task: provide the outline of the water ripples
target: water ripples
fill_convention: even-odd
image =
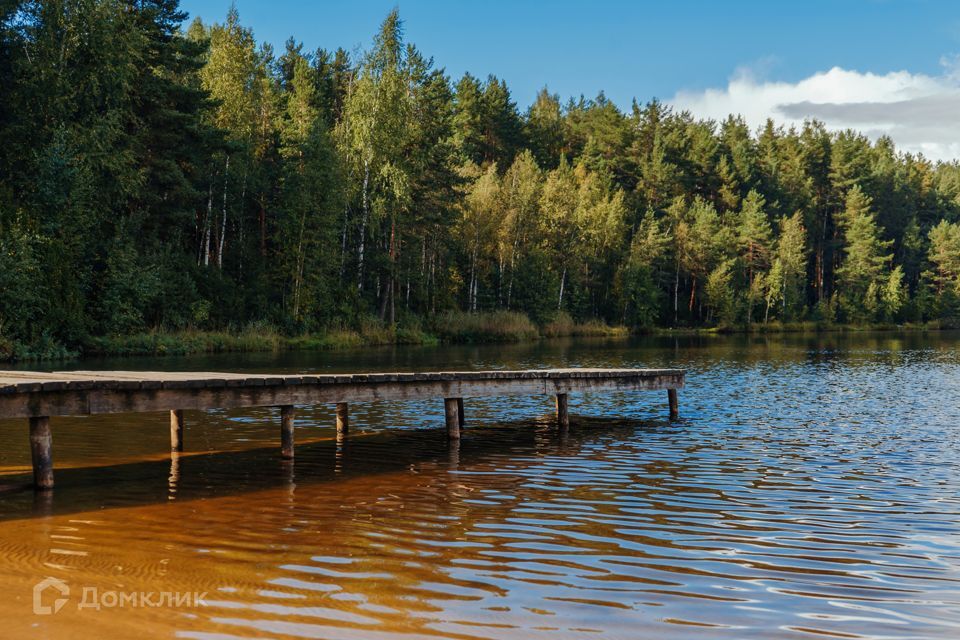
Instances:
[[[304,637],[387,640],[422,638],[864,638],[879,639],[960,638],[960,480],[958,476],[960,359],[942,343],[892,346],[884,341],[772,346],[731,341],[711,346],[566,346],[561,353],[518,351],[514,361],[544,364],[688,366],[688,387],[681,395],[682,422],[664,422],[665,398],[649,393],[572,397],[570,433],[556,432],[544,397],[467,401],[467,431],[459,446],[444,441],[440,402],[358,406],[352,415],[358,431],[340,443],[332,436],[330,407],[303,408],[296,463],[283,463],[276,457],[276,419],[271,411],[211,412],[188,423],[188,453],[175,464],[153,454],[163,440],[160,417],[103,417],[60,423],[56,443],[71,452],[52,501],[40,504],[28,491],[0,496],[0,589],[15,596],[0,604],[0,614],[20,636],[79,637],[149,627],[151,636],[191,638]],[[72,584],[145,591],[207,591],[206,608],[63,613],[47,621],[29,613],[29,586],[43,575],[57,575]],[[4,429],[11,448],[3,461],[15,467],[20,432]],[[473,362],[494,361],[494,350],[469,350]],[[123,457],[124,465],[99,467],[108,453]],[[135,439],[111,437],[122,425]]]

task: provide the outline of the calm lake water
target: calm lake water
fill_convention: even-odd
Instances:
[[[960,335],[869,335],[550,341],[531,344],[86,361],[61,368],[314,372],[565,366],[675,366],[689,369],[678,423],[667,422],[666,392],[570,396],[571,428],[563,439],[553,425],[551,397],[467,399],[465,436],[459,445],[447,445],[441,401],[352,404],[352,435],[337,443],[331,406],[299,408],[296,462],[280,461],[276,410],[188,412],[184,456],[170,461],[167,414],[149,414],[53,419],[58,487],[48,499],[18,488],[29,476],[26,421],[0,421],[0,638],[325,638],[333,640],[500,639],[870,638],[874,639],[960,638]],[[77,609],[84,589],[97,590],[105,606],[114,603],[106,593],[145,594],[149,605],[171,593],[206,592],[204,606],[122,606]],[[72,592],[59,614],[32,613],[32,586],[48,575],[66,581]]]

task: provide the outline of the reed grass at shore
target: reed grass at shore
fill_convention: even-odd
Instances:
[[[952,324],[936,322],[924,323],[851,325],[809,321],[788,323],[775,322],[743,326],[652,328],[632,331],[625,326],[612,326],[595,319],[578,322],[562,311],[539,326],[523,313],[507,311],[487,312],[447,312],[425,322],[414,318],[392,327],[373,318],[362,319],[355,327],[335,327],[323,332],[289,336],[264,323],[256,323],[238,331],[210,331],[188,330],[171,332],[160,329],[131,335],[90,337],[76,345],[67,346],[45,337],[29,345],[0,337],[0,362],[65,360],[88,356],[172,356],[202,353],[283,351],[288,350],[329,350],[392,345],[426,345],[466,343],[510,343],[565,337],[592,337],[623,338],[633,334],[684,336],[740,333],[763,334],[879,331],[932,331],[955,328]]]

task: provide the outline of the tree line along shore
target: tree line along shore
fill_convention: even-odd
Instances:
[[[221,22],[188,21],[175,0],[42,0],[9,2],[0,8],[0,277],[0,360],[78,354],[161,353],[527,339],[555,335],[619,335],[648,331],[775,331],[878,326],[953,327],[960,308],[960,165],[898,151],[888,137],[875,140],[853,130],[831,131],[815,120],[787,129],[771,121],[754,131],[736,113],[718,123],[675,110],[655,99],[621,108],[601,95],[563,100],[545,88],[525,110],[517,106],[506,83],[494,75],[451,78],[439,62],[406,41],[398,11],[389,13],[364,52],[307,48],[292,38],[281,51],[258,41],[233,8]]]

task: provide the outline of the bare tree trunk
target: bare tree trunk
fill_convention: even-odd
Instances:
[[[422,247],[420,273],[419,284],[418,288],[420,292],[421,296],[428,296],[429,290],[429,282],[426,276],[427,252],[426,253],[427,234],[422,235]],[[423,302],[424,298],[421,298],[421,302]],[[408,309],[409,307],[409,300],[408,302]]]
[[[389,297],[391,289],[391,281],[388,274],[386,278],[378,278],[378,283],[381,279],[385,280],[385,284],[382,288],[382,291],[378,286],[378,291],[380,298],[379,312],[378,315],[381,321],[385,322],[387,318],[387,312],[389,301]]]
[[[782,283],[782,294],[781,292],[783,313],[782,321],[786,322],[787,316],[787,280],[786,269],[784,272]]]
[[[396,308],[395,301],[396,295],[397,283],[395,279],[391,279],[390,307],[390,322],[391,326],[395,325],[396,319]]]
[[[300,305],[303,274],[305,265],[304,244],[306,211],[302,211],[301,216],[296,261],[296,268],[294,286],[294,297],[293,316],[295,320],[299,320],[300,314]]]
[[[343,222],[341,236],[341,250],[340,255],[339,278],[338,282],[342,283],[345,272],[346,249],[347,245],[347,238],[348,218],[349,206],[345,204],[344,211]]]
[[[248,170],[245,168],[243,176],[240,203],[240,212],[237,217],[237,223],[239,236],[238,243],[239,250],[238,255],[238,269],[241,279],[243,274],[243,253],[244,231],[244,210],[245,196],[247,185]]]
[[[427,282],[427,292],[431,313],[434,313],[436,309],[436,299],[433,293],[433,287],[435,275],[435,271],[436,255],[435,251],[431,251],[429,264],[430,264]]]
[[[426,265],[426,233],[422,237],[422,247],[421,258],[420,275],[422,279],[425,275]]]
[[[267,253],[266,246],[266,210],[262,195],[259,203],[260,207],[259,208],[259,244],[260,256],[265,258]]]
[[[208,195],[207,212],[204,227],[204,238],[201,249],[201,256],[199,256],[198,264],[202,261],[205,267],[209,265],[209,261],[211,233],[212,205],[212,199],[213,179],[212,176],[208,189]]]
[[[227,198],[230,155],[228,154],[225,161],[225,169],[222,206],[222,220],[220,236],[218,242],[217,266],[222,269],[222,264],[224,245],[227,223]]]
[[[475,310],[475,299],[474,299],[476,272],[477,250],[475,246],[471,256],[471,273],[468,288],[468,310],[473,311]]]
[[[561,281],[559,289],[558,306],[558,311],[562,309],[562,303],[564,291],[565,279],[566,274],[567,270],[566,267],[564,267],[561,278]]]
[[[497,307],[502,307],[503,300],[502,295],[502,291],[504,264],[504,259],[501,252],[498,256],[497,290]]]
[[[680,263],[678,258],[676,264],[673,301],[674,313],[674,320],[673,324],[675,328],[678,323],[678,305],[679,285]]]
[[[364,253],[365,245],[365,234],[369,213],[369,199],[368,192],[370,171],[369,162],[365,160],[364,169],[364,176],[362,190],[362,214],[358,250],[358,291],[362,291],[363,287]]]
[[[389,257],[389,272],[388,285],[389,283],[390,324],[393,325],[395,321],[395,297],[397,285],[397,262],[398,250],[396,238],[396,214],[391,216],[390,236],[388,253]]]
[[[511,307],[512,293],[512,289],[514,280],[515,266],[515,255],[516,251],[515,249],[511,255],[510,266],[510,274],[507,287],[506,306],[507,310]]]

